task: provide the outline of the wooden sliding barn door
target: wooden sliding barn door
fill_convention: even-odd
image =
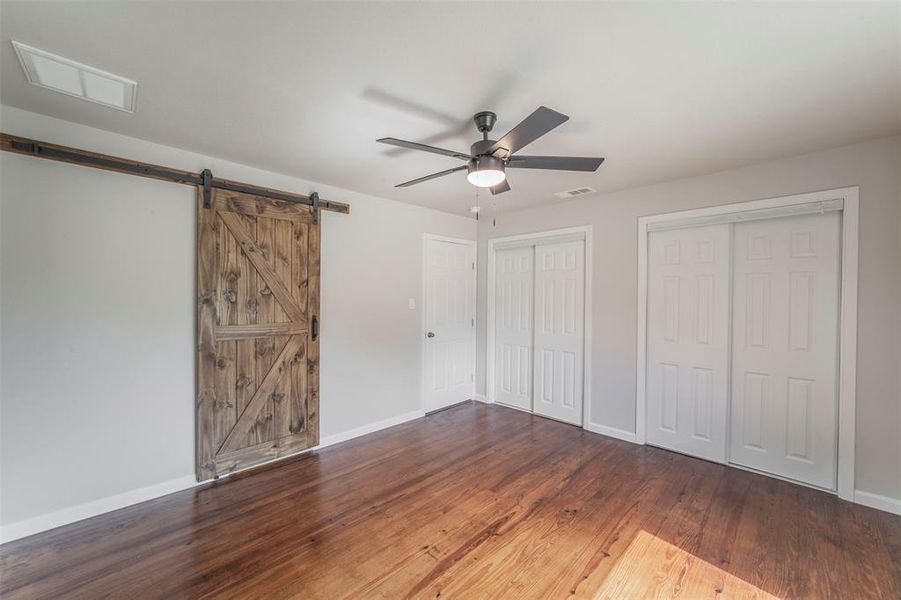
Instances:
[[[318,376],[319,244],[320,225],[313,223],[311,207],[218,189],[213,189],[211,207],[204,208],[202,188],[198,192],[197,281],[198,287],[197,474],[200,481],[313,447],[319,443]]]

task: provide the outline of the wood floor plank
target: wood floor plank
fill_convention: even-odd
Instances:
[[[623,598],[684,598],[694,600],[716,599],[771,600],[775,597],[703,561],[686,551],[642,530],[634,539],[595,595],[598,600],[617,600]]]
[[[260,597],[289,598],[582,598],[654,595],[661,597],[895,598],[901,596],[901,518],[839,500],[826,493],[650,447],[638,446],[503,407],[469,403],[382,431],[217,482],[0,546],[0,594],[5,598],[65,597],[206,598]]]

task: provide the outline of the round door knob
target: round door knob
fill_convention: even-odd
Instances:
[[[427,333],[427,337],[429,338],[433,338],[435,337],[435,333],[430,331]]]

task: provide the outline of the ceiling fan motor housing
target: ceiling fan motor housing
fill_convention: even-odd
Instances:
[[[468,173],[472,173],[476,171],[496,171],[505,172],[505,165],[504,161],[489,155],[478,155],[468,162]]]
[[[491,149],[495,142],[494,140],[485,139],[476,142],[471,145],[470,154],[475,157],[479,158],[486,156],[492,155]]]

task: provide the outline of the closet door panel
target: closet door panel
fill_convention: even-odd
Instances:
[[[835,488],[837,420],[837,354],[839,291],[840,216],[836,211],[823,214],[799,216],[745,223],[735,225],[731,462],[828,489]]]
[[[649,235],[648,270],[647,441],[652,444],[718,462],[725,462],[728,391],[730,224],[654,232]]]
[[[535,247],[534,390],[533,409],[535,413],[575,424],[582,424],[584,341],[584,241],[542,244]]]
[[[532,410],[532,370],[533,290],[534,246],[500,250],[496,254],[495,325],[495,401],[528,410]]]

